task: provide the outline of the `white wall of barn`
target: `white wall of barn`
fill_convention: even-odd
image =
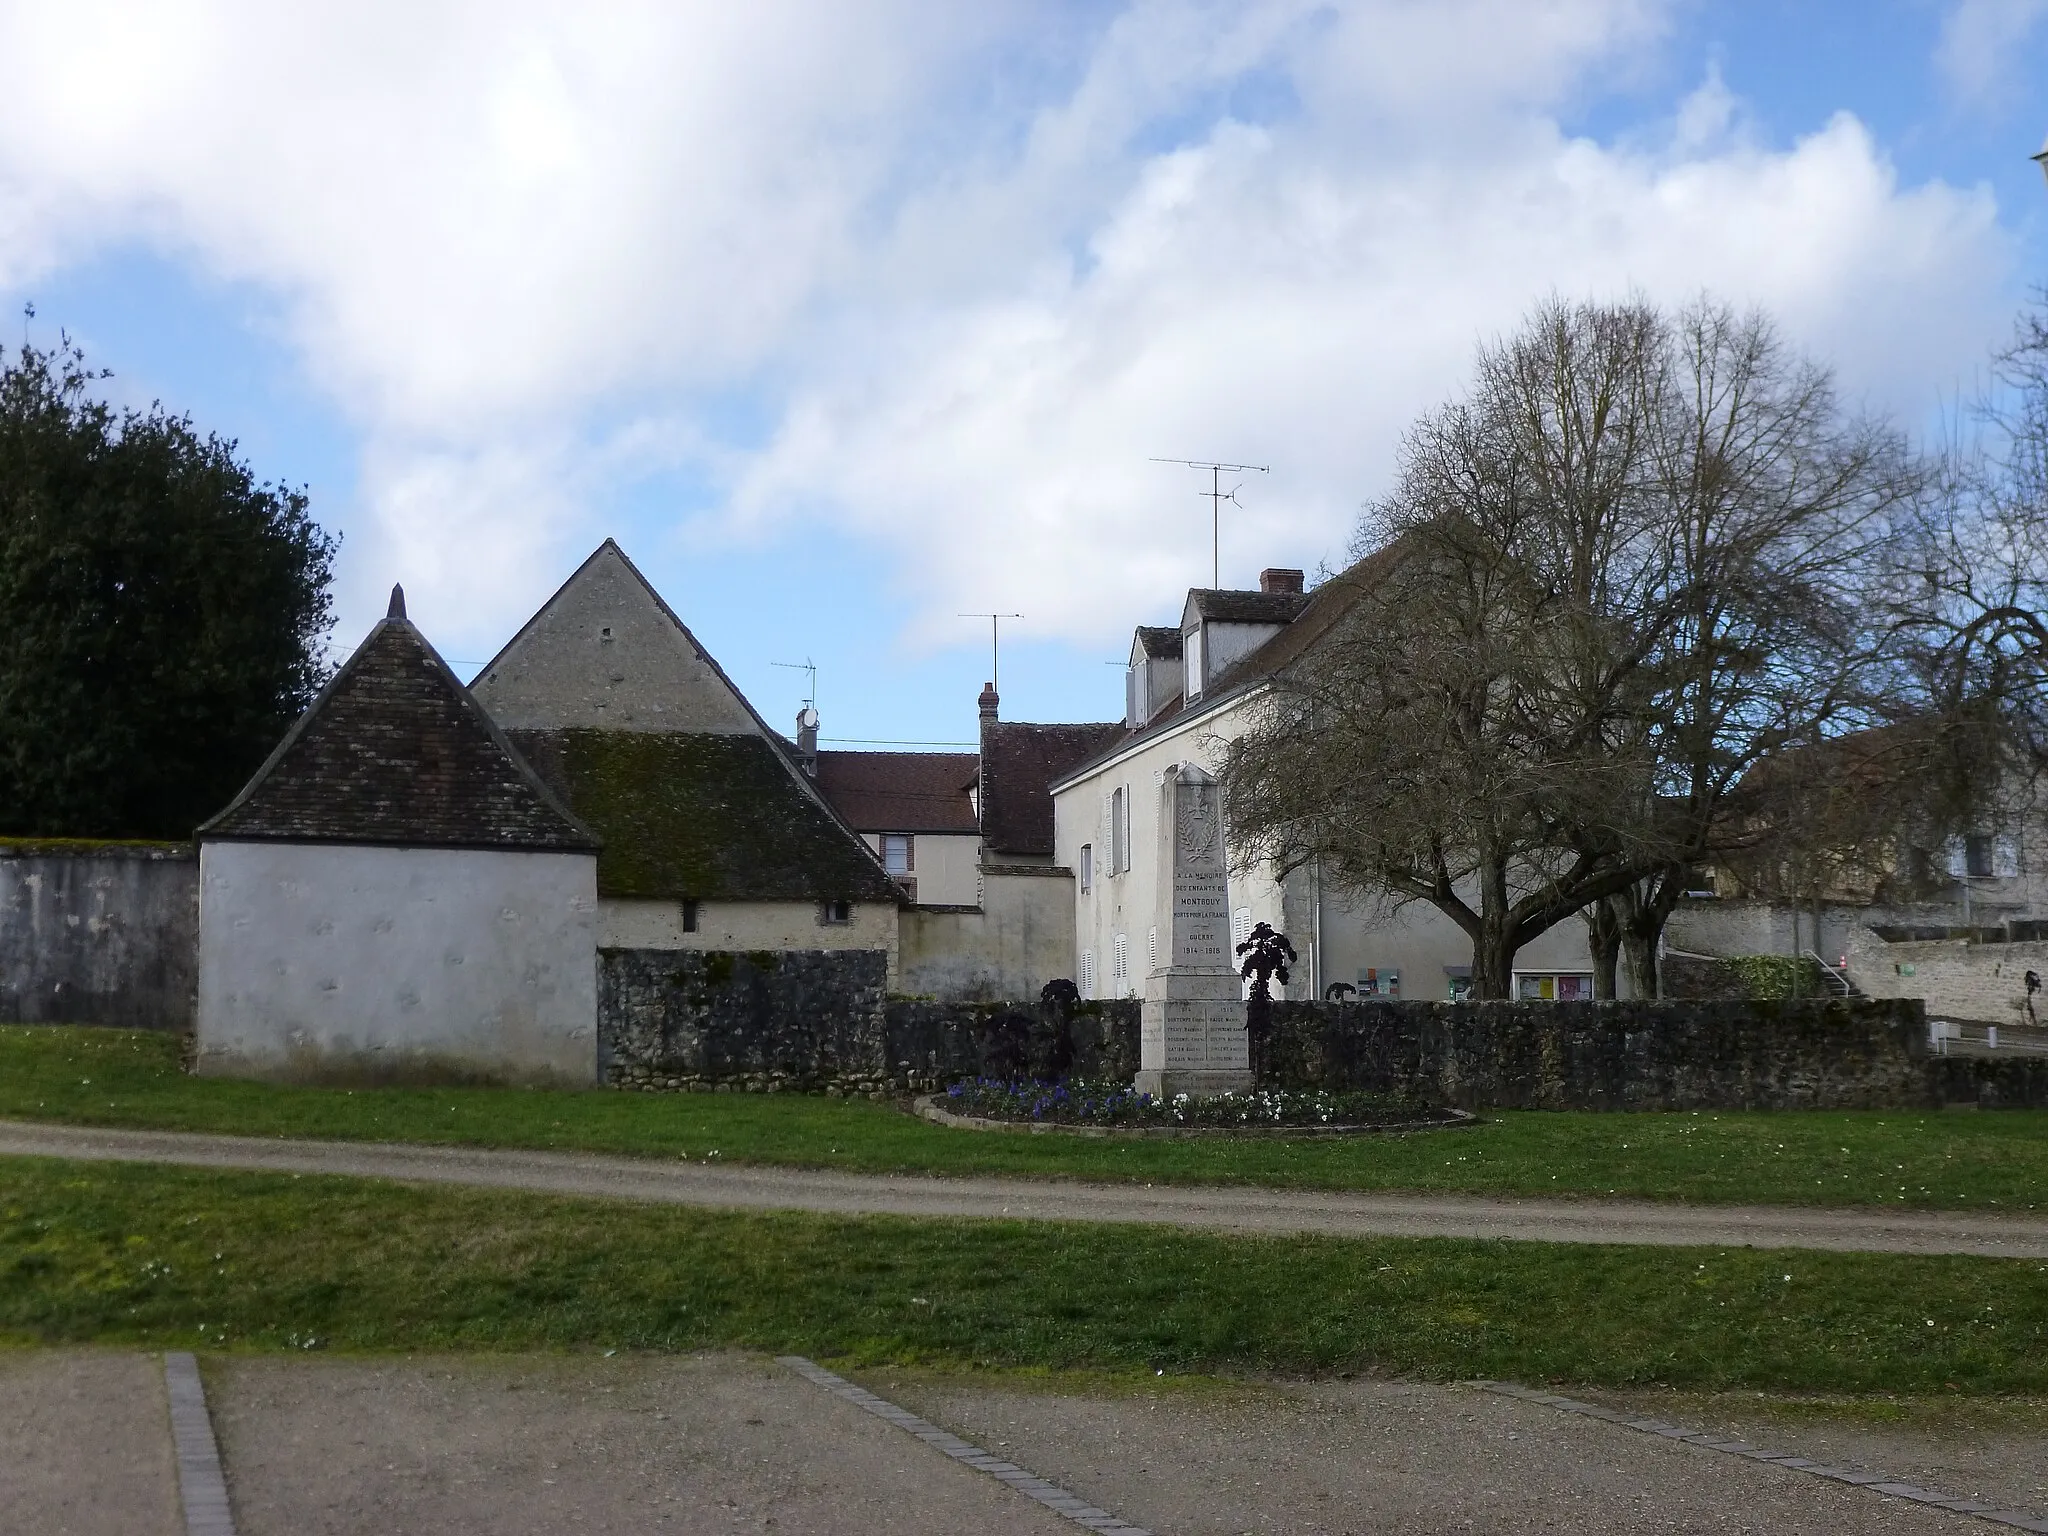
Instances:
[[[588,853],[408,848],[266,842],[207,842],[200,849],[199,1072],[309,1081],[395,1078],[462,1073],[503,1081],[587,1085],[596,1081],[596,860]]]

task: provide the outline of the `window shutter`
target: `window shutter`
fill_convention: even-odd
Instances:
[[[1158,947],[1159,931],[1156,925],[1148,931],[1148,974],[1158,971],[1159,966]]]
[[[1113,965],[1112,978],[1113,984],[1120,988],[1128,980],[1128,959],[1127,936],[1123,934],[1116,934],[1113,943]]]
[[[1093,999],[1095,995],[1095,958],[1093,950],[1083,950],[1080,957],[1079,975],[1079,986],[1084,999]]]

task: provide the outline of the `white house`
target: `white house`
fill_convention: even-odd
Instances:
[[[1075,871],[1076,977],[1085,997],[1142,996],[1148,974],[1163,963],[1156,925],[1161,871],[1157,866],[1159,790],[1169,767],[1188,762],[1216,772],[1224,746],[1242,729],[1248,707],[1277,671],[1319,641],[1356,601],[1362,574],[1358,567],[1305,594],[1301,571],[1268,569],[1257,591],[1190,590],[1178,628],[1139,627],[1131,647],[1123,728],[1089,759],[1053,779],[1054,862]],[[1232,942],[1240,942],[1261,920],[1287,934],[1302,958],[1286,989],[1293,998],[1323,997],[1341,983],[1368,995],[1447,1000],[1469,985],[1471,944],[1464,932],[1434,908],[1413,904],[1394,912],[1327,884],[1311,869],[1279,882],[1264,868],[1229,875]],[[1583,924],[1574,919],[1550,929],[1518,954],[1515,994],[1533,998],[1591,998],[1592,966]]]

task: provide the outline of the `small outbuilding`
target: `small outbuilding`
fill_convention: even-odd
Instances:
[[[402,593],[395,588],[389,616],[376,626],[229,807],[201,828],[197,1066],[202,1073],[296,1080],[468,1080],[590,1085],[597,1079],[596,981],[597,839],[548,789],[404,613]]]

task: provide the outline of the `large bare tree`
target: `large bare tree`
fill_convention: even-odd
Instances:
[[[1358,564],[1339,578],[1342,614],[1260,698],[1223,774],[1236,857],[1290,868],[1313,863],[1359,892],[1435,905],[1472,937],[1474,993],[1504,996],[1519,947],[1576,912],[1599,908],[1610,977],[1615,948],[1627,948],[1638,987],[1654,988],[1654,945],[1690,865],[1765,834],[1754,804],[1738,809],[1734,791],[1754,765],[1860,721],[1881,676],[1859,583],[1884,512],[1913,486],[1912,467],[1895,432],[1842,411],[1825,371],[1786,350],[1766,320],[1702,301],[1672,316],[1649,306],[1550,302],[1511,339],[1482,349],[1469,394],[1421,419],[1404,438],[1398,483],[1361,523]]]

